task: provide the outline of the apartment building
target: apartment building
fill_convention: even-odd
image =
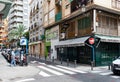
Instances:
[[[46,51],[45,55],[46,55],[51,52],[51,58],[61,59],[65,61],[68,59],[69,61],[73,62],[77,59],[77,63],[87,64],[91,64],[92,61],[97,66],[103,65],[107,65],[116,57],[120,55],[119,49],[120,41],[120,1],[118,0],[70,0],[45,0],[44,7],[44,18],[45,38],[45,47]],[[95,43],[91,44],[90,45],[89,41],[92,38],[94,42]]]
[[[2,1],[4,0],[0,1],[0,48],[2,48],[7,44],[6,39],[7,41],[7,35],[6,37],[7,31],[7,19],[4,19],[7,17],[10,7],[12,3],[12,2],[8,0],[6,0]]]
[[[13,5],[12,3],[11,7],[8,18],[8,26],[9,28],[8,29],[9,31],[13,29],[14,28],[18,27],[18,25],[22,24],[23,25],[27,28],[29,28],[29,20],[28,22],[29,18],[28,14],[29,6],[28,0],[13,0]]]
[[[30,14],[29,18],[30,22],[29,35],[30,36],[29,41],[30,41],[29,44],[29,53],[34,56],[40,57],[44,56],[44,35],[43,20],[43,14],[44,16],[43,11],[43,4],[44,0],[31,0],[30,5],[29,3],[30,7]]]
[[[29,15],[28,17],[29,11],[29,5],[28,1],[30,0],[12,0],[13,2],[11,6],[10,11],[8,17],[8,35],[9,37],[9,32],[13,29],[17,28],[19,25],[23,25],[27,28],[29,28]],[[13,47],[17,46],[17,42],[16,41],[12,41],[12,43],[11,41],[9,46],[12,46],[10,47],[15,46]]]

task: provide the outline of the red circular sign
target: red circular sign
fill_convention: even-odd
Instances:
[[[89,38],[89,42],[90,44],[94,44],[94,38]]]

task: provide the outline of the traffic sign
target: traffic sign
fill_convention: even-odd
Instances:
[[[89,44],[92,44],[90,45],[94,44],[95,41],[94,38],[89,38]]]
[[[27,45],[27,39],[23,37],[20,39],[20,45]]]

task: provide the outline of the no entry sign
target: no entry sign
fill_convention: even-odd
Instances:
[[[95,41],[94,38],[89,38],[89,44],[92,44],[90,45],[94,44]]]

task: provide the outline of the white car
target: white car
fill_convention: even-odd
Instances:
[[[114,74],[120,74],[120,57],[117,58],[117,59],[112,62],[111,69]]]

